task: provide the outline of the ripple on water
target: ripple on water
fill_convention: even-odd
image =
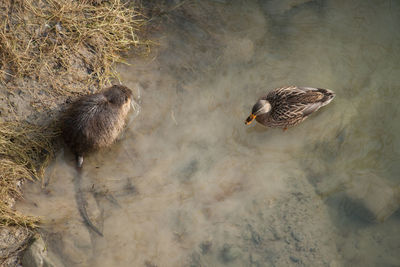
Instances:
[[[73,186],[73,158],[61,153],[46,172],[45,189],[34,183],[25,186],[25,200],[18,204],[19,209],[44,218],[43,232],[50,250],[70,266],[288,266],[296,264],[311,266],[355,265],[364,266],[399,266],[398,217],[400,164],[398,131],[400,74],[398,66],[400,51],[400,4],[395,1],[274,1],[200,1],[184,4],[161,19],[160,31],[154,34],[160,45],[154,48],[152,60],[133,58],[130,66],[118,66],[122,83],[132,88],[141,106],[140,114],[130,124],[123,137],[111,148],[86,158],[83,188],[91,203],[88,210],[98,215],[99,225],[103,225],[104,238],[98,238],[86,229],[75,206]],[[293,84],[326,88],[336,91],[336,99],[301,124],[285,132],[256,125],[245,126],[244,121],[257,98],[275,87]]]

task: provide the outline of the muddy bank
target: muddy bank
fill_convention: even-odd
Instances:
[[[67,102],[82,94],[92,93],[114,82],[119,83],[115,76],[114,63],[122,60],[122,54],[133,47],[137,54],[144,54],[148,48],[148,43],[139,39],[138,35],[146,19],[138,12],[141,7],[138,2],[113,0],[109,1],[18,1],[1,1],[0,8],[1,27],[0,42],[0,138],[0,170],[1,174],[0,217],[2,255],[0,257],[0,264],[6,266],[15,266],[19,264],[21,253],[29,242],[33,242],[34,228],[38,227],[39,218],[30,216],[30,212],[20,213],[14,209],[14,201],[22,197],[22,185],[28,180],[40,180],[38,184],[45,185],[42,180],[43,169],[61,145],[58,139],[58,119]]]

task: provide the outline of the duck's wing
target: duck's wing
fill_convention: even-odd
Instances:
[[[266,96],[262,97],[262,99],[266,99],[267,100],[272,104],[276,102],[281,101],[285,99],[297,91],[297,87],[295,86],[286,86],[288,87],[283,87],[277,88],[267,94]],[[301,91],[298,92],[301,93]]]
[[[304,117],[309,115],[324,105],[331,93],[334,95],[331,91],[324,89],[305,87],[289,86],[275,89],[267,95],[265,99],[269,101],[273,107],[271,113],[271,117],[278,121],[285,120],[293,120],[296,118]]]
[[[291,107],[291,109],[295,110],[300,113],[301,112],[303,116],[307,116],[314,112],[324,105],[334,97],[334,93],[329,90],[319,88],[303,87],[297,87],[289,93],[286,100]]]
[[[325,96],[323,92],[319,91],[321,90],[317,88],[307,88],[297,87],[296,89],[291,91],[287,96],[287,101],[290,103],[299,103],[310,104],[323,101],[324,96]]]
[[[262,98],[269,101],[272,107],[271,112],[267,115],[271,120],[278,124],[281,123],[285,124],[289,121],[297,120],[298,118],[302,117],[302,113],[297,111],[299,107],[295,107],[295,103],[291,103],[286,100],[291,97],[302,94],[302,91],[299,91],[296,86],[290,86],[286,87],[283,87],[275,89]]]

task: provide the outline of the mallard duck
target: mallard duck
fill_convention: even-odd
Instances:
[[[259,123],[269,127],[276,127],[283,128],[284,130],[301,122],[307,118],[310,114],[316,111],[321,107],[330,103],[335,96],[333,91],[326,89],[306,87],[289,86],[275,89],[259,99],[253,107],[251,114],[245,121],[246,125],[250,124],[254,119]]]

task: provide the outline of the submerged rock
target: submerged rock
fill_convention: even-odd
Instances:
[[[220,253],[220,259],[224,262],[231,262],[238,258],[241,254],[241,252],[239,248],[226,244],[225,244],[222,249]]]
[[[291,256],[289,257],[291,261],[295,263],[299,263],[300,261],[300,259],[294,256]]]
[[[23,255],[22,260],[22,265],[25,267],[60,267],[64,266],[54,255],[50,255],[47,250],[46,247],[45,243],[41,237],[39,237],[26,249]]]
[[[360,180],[363,181],[352,185],[346,192],[346,195],[342,203],[342,206],[346,214],[350,216],[354,215],[363,220],[370,222],[382,222],[389,218],[392,214],[398,210],[400,206],[400,191],[398,187],[392,187],[381,177],[371,175]]]
[[[200,247],[202,254],[206,254],[210,252],[212,246],[212,242],[210,241],[205,241],[201,243],[200,246]]]

